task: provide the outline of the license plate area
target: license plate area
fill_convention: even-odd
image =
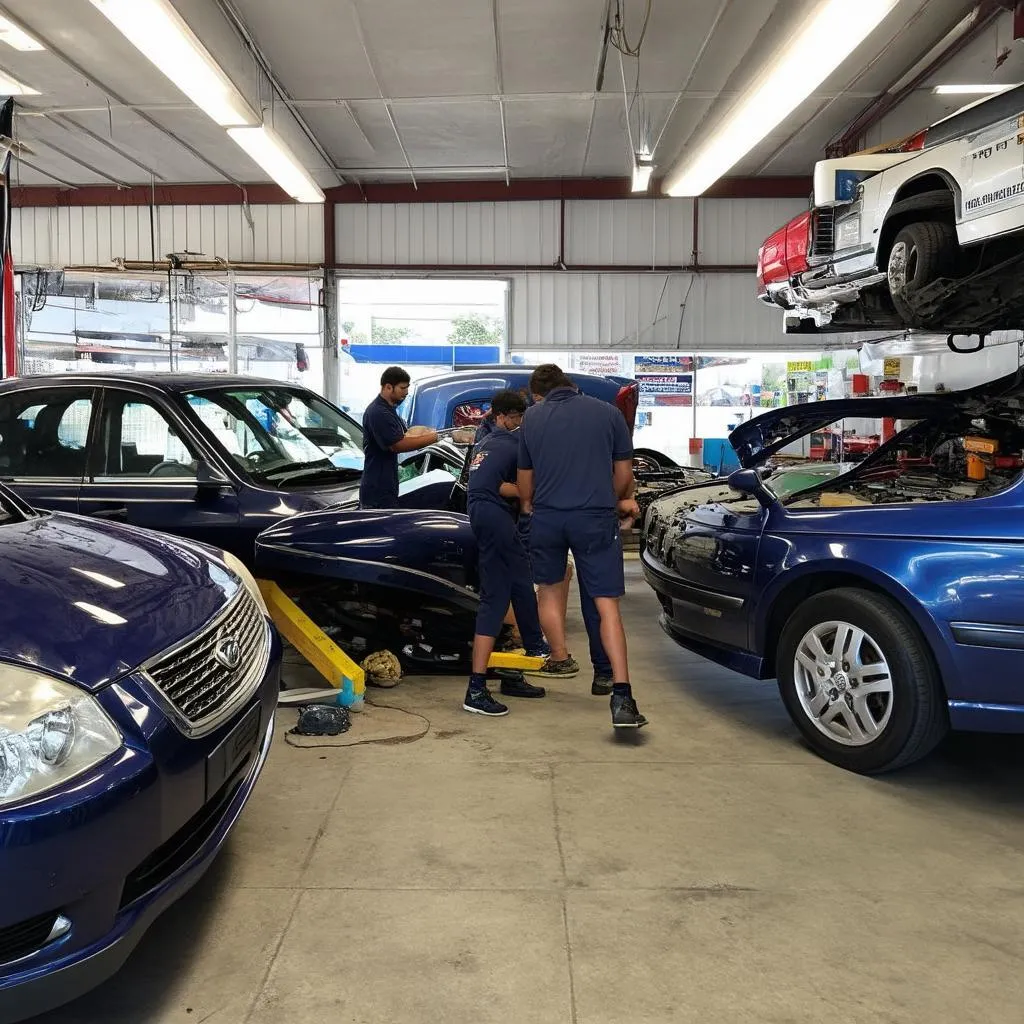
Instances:
[[[259,740],[261,716],[261,707],[258,703],[241,720],[207,758],[206,767],[206,794],[208,799],[218,792],[224,784],[254,753]]]

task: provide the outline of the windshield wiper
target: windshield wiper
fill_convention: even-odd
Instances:
[[[362,476],[362,470],[338,467],[330,465],[309,467],[286,473],[280,476],[269,474],[264,474],[264,478],[279,487],[300,480],[311,480],[319,478],[329,477],[339,481],[356,479]]]

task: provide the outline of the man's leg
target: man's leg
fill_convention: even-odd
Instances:
[[[611,662],[613,674],[611,705],[612,724],[616,728],[636,728],[646,724],[646,719],[640,713],[631,692],[625,632],[619,608],[619,600],[625,591],[623,553],[617,518],[613,512],[576,512],[567,518],[567,530],[582,587],[593,597],[601,620],[600,628],[602,644]]]
[[[511,598],[511,589],[490,510],[475,510],[471,515],[471,525],[477,541],[479,561],[480,598],[472,650],[472,669],[462,709],[472,713],[495,717],[506,715],[509,709],[493,698],[486,685],[487,666]]]
[[[580,577],[579,582],[579,590],[581,610],[588,638],[590,656],[594,672],[592,686],[592,694],[606,696],[612,693],[613,675],[612,665],[602,641],[601,626],[601,617],[595,602],[587,591]]]
[[[530,558],[534,580],[537,585],[537,603],[541,628],[551,649],[551,654],[543,670],[526,674],[566,678],[578,675],[579,667],[568,652],[566,638],[564,593],[567,569],[568,549],[560,518],[534,513],[530,534]]]

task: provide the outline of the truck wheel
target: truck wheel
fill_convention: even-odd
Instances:
[[[847,770],[865,774],[888,772],[926,756],[949,730],[945,694],[927,646],[919,631],[898,604],[873,592],[852,588],[843,588],[815,595],[799,606],[784,627],[777,652],[778,685],[788,712],[809,745],[823,758]]]
[[[899,316],[910,325],[919,318],[915,308],[915,299],[921,290],[941,278],[951,276],[955,270],[958,248],[956,234],[952,225],[943,221],[923,221],[908,224],[899,230],[889,254],[887,269],[888,284],[893,303]]]

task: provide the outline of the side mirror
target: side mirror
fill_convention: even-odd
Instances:
[[[756,498],[761,506],[766,508],[775,503],[776,497],[767,485],[760,470],[752,468],[744,468],[733,472],[728,478],[727,483],[730,488],[743,494],[751,495]]]
[[[204,460],[200,459],[196,467],[197,490],[197,497],[208,497],[220,492],[223,487],[230,486],[231,482],[227,476]]]

